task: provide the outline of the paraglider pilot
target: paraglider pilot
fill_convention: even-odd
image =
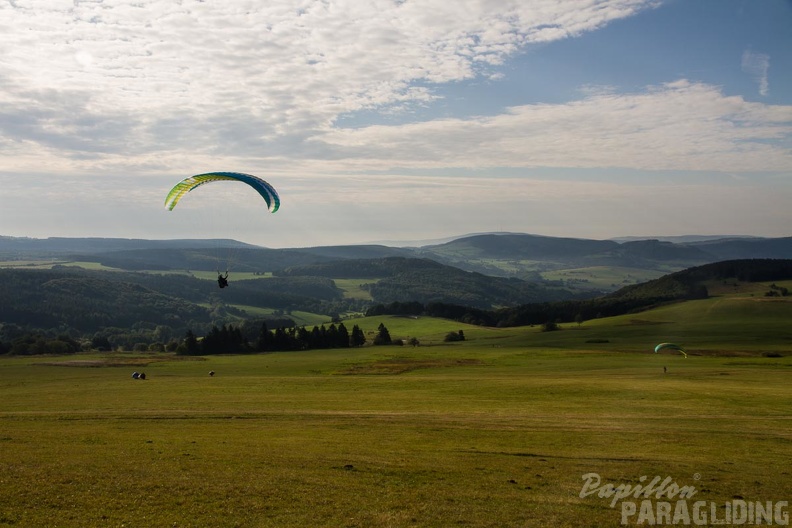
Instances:
[[[228,283],[227,279],[228,275],[228,271],[225,272],[225,276],[223,276],[218,270],[218,279],[217,277],[218,284],[221,289],[227,287],[228,287]]]

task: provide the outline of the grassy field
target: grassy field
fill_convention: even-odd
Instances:
[[[594,266],[582,268],[544,271],[540,274],[544,280],[563,281],[568,288],[575,290],[599,290],[612,291],[628,285],[646,282],[672,272],[673,270],[663,270],[663,271],[610,266]]]
[[[308,312],[293,310],[284,316],[294,321],[296,326],[304,326],[309,328],[320,325],[325,324],[329,325],[331,321],[329,320],[328,316],[320,314],[316,314]],[[243,310],[251,317],[255,318],[274,314],[277,310],[246,305],[232,305],[237,308]]]
[[[365,284],[372,284],[378,282],[379,279],[334,279],[336,286],[344,292],[344,298],[364,300],[372,300],[370,293],[362,287]]]
[[[24,260],[0,261],[0,268],[38,269],[50,269],[56,266],[64,266],[77,267],[90,270],[120,271],[119,269],[110,267],[94,262],[72,261],[66,260],[47,259],[43,260]]]
[[[427,527],[620,526],[622,506],[595,494],[580,498],[584,474],[598,473],[603,483],[639,485],[641,477],[669,477],[680,486],[695,487],[695,500],[711,502],[722,517],[726,501],[780,501],[792,498],[789,462],[792,446],[792,330],[788,329],[792,304],[738,294],[650,311],[630,317],[596,320],[544,333],[537,328],[487,329],[429,318],[381,317],[348,321],[371,333],[383,321],[394,338],[418,337],[420,347],[365,347],[361,349],[197,358],[132,354],[0,358],[0,526],[253,527]],[[650,352],[656,341],[680,339],[691,357]],[[463,329],[468,341],[446,345],[444,334]],[[132,371],[146,372],[147,380],[132,380]]]

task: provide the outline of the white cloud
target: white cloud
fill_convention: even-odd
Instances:
[[[12,168],[15,159],[53,157],[64,163],[64,169],[84,169],[135,159],[133,164],[167,169],[189,159],[248,156],[262,158],[293,148],[318,131],[328,131],[339,116],[351,112],[425,103],[437,96],[432,85],[497,74],[492,68],[527,44],[578,35],[655,5],[649,0],[583,0],[579,2],[500,0],[397,2],[388,0],[272,1],[233,0],[225,2],[155,0],[54,3],[48,0],[0,4],[0,94],[2,168]]]
[[[449,119],[398,126],[378,126],[329,132],[322,139],[347,151],[351,163],[373,166],[378,159],[385,165],[399,164],[420,167],[617,167],[654,170],[785,170],[792,166],[792,156],[789,148],[792,137],[792,106],[772,106],[748,102],[739,97],[726,97],[714,86],[678,81],[635,94],[596,92],[584,99],[567,104],[519,106],[502,115],[469,119]]]
[[[768,54],[754,53],[747,49],[743,54],[741,64],[743,71],[751,76],[758,85],[760,95],[767,96],[769,91],[768,75],[770,58]]]
[[[516,105],[493,114],[461,118],[428,118],[419,111],[425,106],[437,107],[446,87],[477,79],[502,89],[512,76],[509,60],[519,53],[540,53],[544,43],[578,36],[659,5],[656,0],[407,0],[229,0],[222,2],[191,0],[106,0],[62,2],[28,0],[0,4],[0,221],[5,234],[139,236],[232,236],[256,243],[285,246],[341,240],[396,238],[409,231],[428,237],[497,229],[561,235],[610,236],[645,231],[684,234],[684,230],[741,232],[740,201],[752,202],[752,231],[787,230],[788,176],[792,161],[792,107],[749,102],[714,85],[682,80],[621,93],[618,86],[581,85],[579,99],[565,103]],[[209,225],[218,232],[196,232],[190,220],[203,216],[194,195],[179,215],[167,214],[162,205],[167,188],[180,178],[203,170],[230,169],[265,174],[286,199],[279,213],[261,218],[259,204],[238,203],[233,225]],[[767,94],[768,56],[748,52],[742,66]],[[638,176],[627,182],[608,174],[619,167]],[[374,116],[344,129],[345,116]],[[375,125],[377,116],[398,115],[391,126]],[[779,174],[769,185],[756,174],[763,171]],[[573,176],[559,177],[562,168],[588,169]],[[655,199],[676,203],[673,216]],[[617,79],[597,77],[596,82],[619,83]],[[725,171],[703,178],[700,171]],[[708,185],[724,179],[723,187]]]
[[[477,75],[499,76],[489,69],[528,43],[577,35],[655,4],[636,0],[561,2],[547,0],[449,3],[444,1],[408,2],[339,0],[334,2],[258,2],[238,0],[221,4],[195,1],[75,2],[73,6],[42,1],[0,5],[0,114],[0,168],[21,170],[175,172],[186,166],[267,166],[275,170],[326,168],[330,171],[385,169],[394,165],[514,167],[563,166],[609,166],[654,169],[776,170],[789,166],[790,107],[764,106],[721,94],[715,87],[681,81],[632,94],[588,87],[583,99],[568,104],[518,106],[501,115],[345,130],[333,125],[339,116],[368,108],[384,111],[429,103],[438,96],[431,84],[458,81]],[[766,91],[767,56],[746,51],[742,63]]]

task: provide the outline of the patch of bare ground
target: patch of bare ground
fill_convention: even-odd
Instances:
[[[647,325],[657,325],[670,324],[670,321],[655,321],[639,319],[632,319],[627,323],[625,323],[619,326]]]
[[[401,374],[420,369],[483,365],[483,361],[476,359],[456,359],[452,358],[444,359],[389,358],[366,364],[360,365],[354,365],[344,370],[339,372],[339,374],[346,375],[388,375]]]
[[[40,362],[35,365],[46,366],[78,367],[87,368],[122,367],[130,367],[128,366],[141,367],[155,363],[175,361],[205,361],[205,358],[192,356],[168,356],[166,357],[121,357],[89,359],[76,359],[60,361]]]

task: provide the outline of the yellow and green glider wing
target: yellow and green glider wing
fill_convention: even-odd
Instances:
[[[232,172],[211,172],[192,176],[184,179],[174,186],[168,194],[165,201],[165,205],[169,210],[173,210],[176,205],[183,196],[194,189],[204,184],[219,181],[239,181],[247,184],[256,190],[264,199],[267,204],[269,211],[273,213],[277,211],[280,205],[280,200],[278,195],[274,188],[268,183],[262,179],[248,174]]]

